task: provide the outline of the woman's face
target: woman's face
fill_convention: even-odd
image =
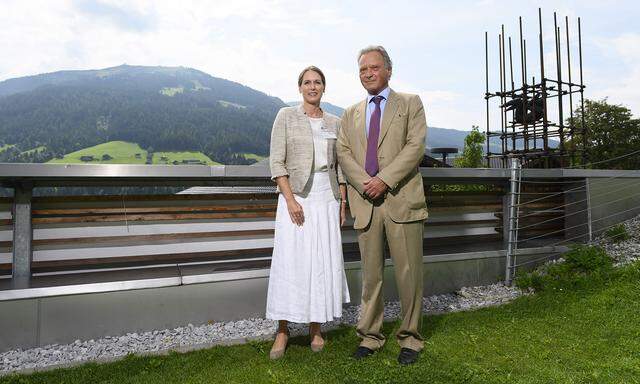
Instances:
[[[324,93],[324,85],[321,76],[316,72],[312,70],[307,70],[303,76],[302,83],[299,90],[302,95],[303,99],[306,103],[315,105],[319,104],[323,93]]]

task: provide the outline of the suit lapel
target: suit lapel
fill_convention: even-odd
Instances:
[[[302,127],[304,134],[310,138],[314,137],[313,136],[313,135],[310,123],[308,118],[302,106],[302,104],[300,104],[297,109],[298,120]]]
[[[378,148],[382,142],[388,131],[393,119],[397,112],[398,106],[397,96],[393,90],[391,90],[386,104],[380,129],[380,134],[378,140]]]
[[[354,121],[355,129],[355,134],[357,138],[362,153],[366,152],[367,139],[366,136],[366,99],[357,105],[355,112],[355,117]]]

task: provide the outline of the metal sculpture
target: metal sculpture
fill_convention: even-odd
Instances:
[[[554,11],[555,56],[556,60],[556,79],[549,78],[545,72],[542,19],[542,13],[540,8],[538,12],[539,24],[538,42],[539,46],[540,74],[539,81],[533,75],[529,81],[527,70],[527,43],[522,34],[522,17],[519,18],[519,25],[521,86],[515,88],[511,37],[507,37],[508,46],[505,46],[505,30],[503,24],[498,37],[499,91],[489,92],[489,34],[485,32],[486,116],[486,154],[487,166],[498,163],[503,167],[507,167],[509,158],[516,157],[521,158],[523,167],[565,167],[573,160],[584,164],[586,160],[587,134],[582,113],[582,122],[577,125],[574,118],[574,95],[579,97],[579,106],[584,113],[584,88],[582,65],[582,39],[580,18],[577,19],[578,31],[579,83],[572,82],[571,53],[569,31],[569,19],[565,16],[566,57],[567,81],[563,80],[563,64],[560,27],[558,27],[557,16]],[[492,130],[490,123],[490,104],[497,99],[500,110],[500,131]],[[499,137],[501,142],[501,150],[492,153],[490,149],[490,141],[491,137]],[[557,114],[557,121],[549,108],[554,101]],[[571,118],[565,121],[567,109]],[[574,141],[582,140],[581,146]],[[551,145],[557,139],[557,146]],[[568,105],[564,98],[568,96]],[[507,71],[510,75],[507,81]]]

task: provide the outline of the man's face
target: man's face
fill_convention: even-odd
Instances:
[[[359,58],[359,74],[362,85],[371,95],[375,95],[387,87],[392,72],[384,66],[384,60],[382,55],[376,51],[366,53]]]

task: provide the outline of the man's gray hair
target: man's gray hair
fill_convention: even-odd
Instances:
[[[383,46],[378,46],[372,45],[366,47],[359,52],[358,57],[358,62],[363,55],[372,52],[377,52],[381,54],[383,58],[384,62],[385,68],[389,70],[392,70],[392,61],[389,55]]]

